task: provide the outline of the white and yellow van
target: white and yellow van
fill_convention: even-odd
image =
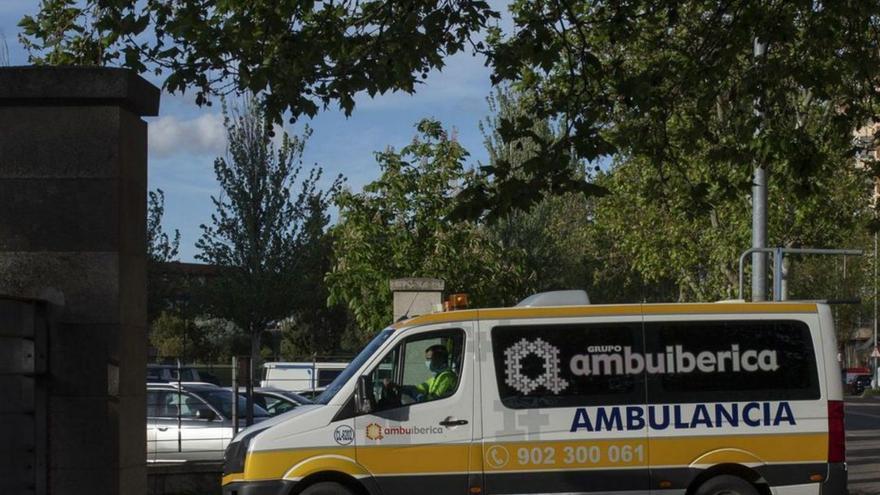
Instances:
[[[560,306],[553,293],[546,293],[523,307],[453,311],[416,317],[380,331],[313,406],[304,406],[240,432],[226,452],[223,495],[378,495],[596,493],[717,495],[724,494],[845,494],[846,484],[841,376],[830,309],[822,303],[747,303],[584,305]],[[434,374],[426,368],[426,349],[443,347],[447,370],[455,374],[456,386],[437,397],[411,392]]]

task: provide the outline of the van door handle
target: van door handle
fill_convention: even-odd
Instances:
[[[160,431],[164,431],[163,432],[168,430],[168,427],[166,426],[159,426],[156,428]]]
[[[468,421],[463,419],[456,420],[449,417],[439,423],[441,425],[445,427],[458,426],[464,425],[468,424]]]

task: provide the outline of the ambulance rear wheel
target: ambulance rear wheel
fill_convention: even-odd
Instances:
[[[319,482],[308,487],[300,493],[303,495],[353,495],[353,493],[347,488],[339,483],[331,482]]]
[[[757,489],[749,482],[739,477],[730,475],[718,475],[708,480],[699,486],[694,495],[758,495]]]

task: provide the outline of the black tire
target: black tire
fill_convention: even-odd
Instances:
[[[740,477],[731,475],[718,475],[706,481],[698,487],[694,495],[760,495],[755,486]]]
[[[309,486],[301,492],[301,495],[354,495],[353,492],[341,484],[333,482],[319,482]]]

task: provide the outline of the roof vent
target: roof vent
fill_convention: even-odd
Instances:
[[[519,302],[515,307],[533,307],[556,306],[590,305],[588,294],[583,290],[561,290],[559,291],[554,291],[538,293],[528,297]]]

